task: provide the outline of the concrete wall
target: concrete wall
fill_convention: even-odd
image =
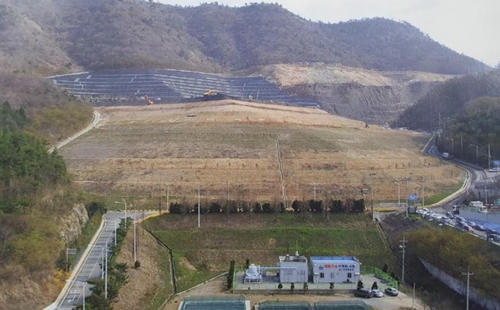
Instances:
[[[420,259],[423,264],[430,274],[437,278],[442,282],[455,291],[461,295],[466,296],[466,278],[459,280],[456,279],[424,260]],[[486,298],[478,294],[474,288],[470,287],[469,290],[469,296],[470,300],[490,310],[496,310],[500,309],[500,301]]]

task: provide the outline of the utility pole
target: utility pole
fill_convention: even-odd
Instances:
[[[408,242],[405,237],[405,234],[403,234],[403,240],[400,240],[400,244],[399,246],[402,251],[402,268],[401,283],[404,284],[405,268],[405,253],[406,243]]]
[[[134,226],[134,233],[133,248],[134,264],[137,262],[137,237],[136,228],[136,224],[135,213],[134,216],[133,222]]]
[[[168,208],[170,208],[169,201],[169,186],[167,183],[167,191],[166,195],[167,195],[166,199],[167,203],[167,208],[166,206],[167,211],[171,210]]]
[[[400,185],[400,181],[398,181],[398,210],[399,210],[401,203],[401,196]]]
[[[313,183],[314,189],[314,195],[313,198],[314,196],[314,201],[316,201],[316,187],[315,182]]]
[[[470,276],[474,275],[474,273],[469,272],[469,265],[466,273],[463,273],[461,274],[467,276],[467,282],[466,299],[466,310],[469,310],[469,282]]]
[[[405,179],[406,183],[406,195],[405,193],[406,199],[406,218],[408,218],[408,210],[409,206],[408,203],[408,185],[409,179],[407,178]]]
[[[461,148],[460,159],[463,159],[463,135],[462,133],[460,142],[461,144]]]
[[[371,199],[371,208],[372,216],[372,220],[375,220],[374,213],[373,198],[373,188],[370,189]]]
[[[425,177],[422,177],[422,207],[426,206],[425,205],[425,181],[426,181]]]
[[[488,170],[491,166],[491,157],[490,148],[490,144],[488,144]]]
[[[199,229],[201,224],[200,221],[201,210],[200,205],[200,186],[198,186],[198,227]]]
[[[105,251],[105,276],[104,280],[105,288],[105,299],[107,299],[108,291],[108,251],[108,247],[106,242]]]
[[[412,306],[412,310],[416,309],[415,308],[415,286],[416,286],[414,281],[413,286],[413,291]]]

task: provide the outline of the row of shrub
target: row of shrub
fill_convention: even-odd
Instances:
[[[356,199],[349,199],[345,201],[339,200],[330,200],[325,203],[321,200],[312,200],[302,201],[297,200],[293,201],[290,207],[286,209],[283,202],[274,203],[268,202],[262,203],[256,202],[252,203],[241,201],[230,200],[224,203],[218,201],[214,201],[210,203],[200,203],[199,207],[201,214],[214,213],[214,214],[223,213],[248,213],[248,212],[269,214],[289,212],[300,213],[306,212],[319,213],[329,212],[332,213],[360,213],[364,212],[366,208],[364,199],[354,200]],[[186,214],[198,212],[198,204],[192,205],[185,203],[174,202],[169,205],[169,212],[172,214]]]

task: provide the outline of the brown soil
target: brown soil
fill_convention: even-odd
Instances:
[[[119,253],[117,259],[117,263],[126,263],[128,266],[127,273],[129,281],[126,285],[121,288],[113,306],[113,309],[127,310],[148,309],[148,305],[153,296],[158,293],[158,286],[160,285],[162,273],[158,264],[157,257],[158,251],[163,251],[153,237],[142,228],[138,228],[137,235],[137,258],[142,265],[135,270],[133,262],[133,230],[130,229]],[[165,299],[168,296],[161,296]],[[165,256],[169,255],[165,252]]]
[[[365,127],[364,123],[330,115],[322,110],[234,101],[218,101],[193,104],[174,104],[143,107],[116,107],[100,109],[104,120],[99,127],[60,150],[77,182],[89,192],[110,197],[131,197],[139,207],[157,208],[160,195],[164,200],[168,186],[170,201],[185,201],[194,204],[197,200],[197,187],[201,187],[202,202],[230,199],[252,201],[283,201],[283,184],[289,201],[296,199],[312,199],[316,190],[318,200],[333,196],[339,199],[359,197],[361,188],[372,188],[374,202],[398,199],[397,182],[409,177],[409,182],[401,185],[402,199],[409,193],[421,191],[424,177],[426,197],[454,188],[464,174],[459,169],[437,159],[422,155],[419,150],[426,141],[425,137],[413,132],[384,130],[376,126]]]

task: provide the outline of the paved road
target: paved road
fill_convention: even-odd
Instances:
[[[103,228],[95,237],[94,242],[90,244],[81,259],[81,263],[74,270],[72,276],[63,290],[63,296],[59,303],[54,307],[49,307],[45,309],[55,309],[68,310],[73,309],[74,305],[83,303],[84,296],[90,296],[91,292],[86,281],[93,279],[105,278],[101,266],[105,258],[105,252],[109,257],[113,254],[106,250],[114,243],[115,233],[115,227],[119,228],[119,223],[121,219],[125,218],[125,212],[109,212],[104,215]],[[145,212],[127,212],[127,217],[137,220],[143,217],[158,213],[153,211]]]
[[[493,184],[498,172],[489,172],[475,165],[462,161],[454,159],[447,159],[450,161],[468,171],[470,178],[470,182],[464,186],[462,192],[455,195],[436,206],[432,207],[432,211],[445,216],[446,211],[451,211],[453,205],[461,203],[468,195],[470,191],[474,191],[476,188],[476,193],[489,184]],[[432,156],[442,157],[438,151],[436,146],[432,145],[427,145],[424,152]],[[486,240],[487,233],[480,230],[474,229],[470,234],[482,239]],[[453,227],[456,225],[456,220],[452,219],[447,225]],[[484,195],[486,195],[486,188],[484,191]]]

